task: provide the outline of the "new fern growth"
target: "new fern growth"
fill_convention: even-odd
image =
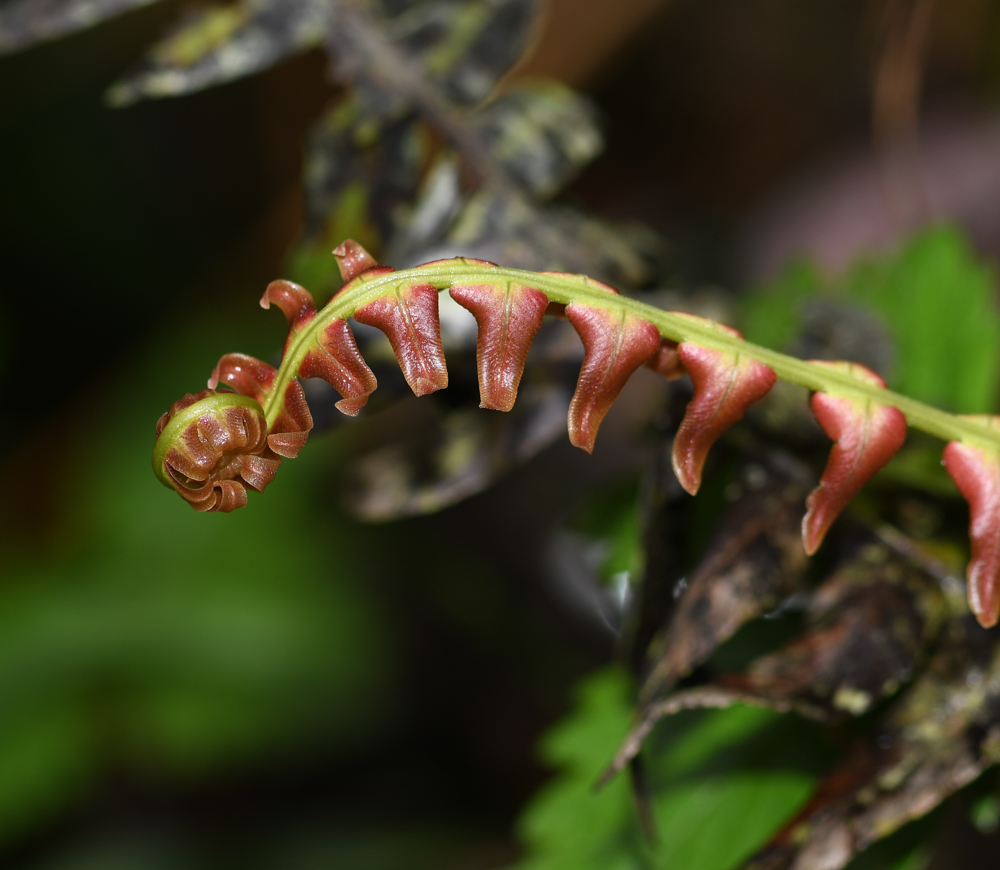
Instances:
[[[336,405],[345,414],[356,416],[376,387],[376,379],[359,352],[346,318],[377,327],[387,335],[409,386],[418,397],[448,386],[448,375],[439,332],[438,292],[446,289],[478,322],[477,364],[482,407],[507,411],[513,406],[529,348],[546,312],[569,319],[584,344],[585,356],[567,421],[571,443],[591,452],[602,419],[633,372],[644,365],[671,380],[688,373],[695,388],[673,445],[673,467],[683,487],[694,496],[700,485],[703,466],[711,445],[781,378],[812,390],[811,410],[834,443],[819,485],[808,497],[802,535],[806,552],[814,554],[840,511],[902,446],[908,425],[946,440],[943,464],[970,506],[971,557],[968,572],[970,606],[982,625],[990,627],[1000,619],[1000,416],[955,416],[887,390],[880,376],[857,363],[804,361],[746,342],[734,328],[688,314],[664,311],[619,295],[614,288],[580,275],[503,268],[487,261],[462,258],[434,261],[402,272],[378,265],[362,247],[348,240],[334,252],[346,284],[320,312],[307,290],[285,280],[271,283],[260,303],[280,307],[290,324],[282,361],[278,369],[246,355],[223,355],[204,390],[177,401],[158,422],[153,464],[157,476],[198,510],[227,512],[247,504],[247,487],[261,492],[273,478],[282,460],[297,457],[313,422],[298,378],[322,377],[344,397]]]

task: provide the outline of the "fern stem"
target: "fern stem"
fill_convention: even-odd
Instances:
[[[334,297],[300,333],[286,353],[264,409],[269,428],[280,411],[284,390],[297,373],[306,353],[320,331],[334,319],[351,317],[356,309],[398,285],[429,284],[440,290],[471,283],[512,284],[535,288],[546,294],[550,301],[563,304],[578,303],[635,315],[653,324],[664,338],[747,356],[769,366],[781,379],[815,391],[828,392],[898,408],[911,426],[947,441],[958,441],[1000,451],[1000,433],[971,418],[954,415],[892,391],[875,386],[825,366],[819,366],[728,335],[698,321],[622,296],[610,294],[603,286],[583,276],[534,272],[497,266],[480,261],[458,258],[444,260],[405,270],[359,275]]]

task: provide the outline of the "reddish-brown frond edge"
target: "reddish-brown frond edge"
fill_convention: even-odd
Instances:
[[[584,343],[585,355],[575,392],[571,402],[568,417],[569,436],[572,444],[588,452],[592,452],[600,423],[632,374],[658,352],[660,345],[659,331],[652,324],[636,316],[572,302],[564,312]]]
[[[453,299],[473,314],[478,324],[477,353],[477,369],[481,400],[480,407],[509,412],[513,406],[530,346],[541,325],[548,303],[546,295],[537,289],[507,283],[454,286],[449,290]]]
[[[807,497],[807,510],[802,527],[805,550],[811,555],[817,551],[830,527],[839,514],[879,469],[883,467],[901,448],[906,438],[907,426],[905,416],[897,408],[880,405],[870,400],[844,397],[825,392],[816,392],[811,398],[811,410],[826,434],[835,442],[819,484]],[[845,362],[813,361],[814,364],[836,369],[874,386],[885,388],[885,381],[874,372],[860,364]]]
[[[390,288],[384,295],[358,308],[353,315],[358,322],[376,327],[386,333],[407,382],[416,396],[422,396],[447,387],[448,375],[441,340],[437,289],[431,284],[414,283],[406,286]]]
[[[986,628],[996,625],[1000,616],[1000,451],[954,441],[946,445],[943,456],[945,468],[969,505],[971,554],[967,572],[969,604],[978,621]],[[983,423],[986,427],[1000,432],[1000,418],[992,415],[969,418]]]
[[[376,262],[366,249],[352,239],[347,239],[333,251],[342,277],[345,283],[349,282],[362,273],[377,266]]]
[[[291,379],[282,398],[281,410],[268,434],[268,446],[277,454],[286,458],[295,458],[306,442],[313,423],[311,415],[301,386],[297,379]],[[230,353],[221,358],[212,373],[208,386],[213,389],[220,384],[224,384],[236,392],[249,397],[263,404],[273,389],[277,370],[268,364],[244,354]]]
[[[361,355],[346,319],[340,318],[331,321],[319,334],[299,365],[298,376],[305,378],[322,378],[337,390],[343,398],[335,404],[338,410],[350,416],[356,416],[377,386],[377,380]],[[286,354],[296,336],[314,319],[317,311],[311,293],[291,281],[279,280],[269,284],[261,300],[261,306],[268,309],[272,303],[280,308],[288,320],[289,329],[285,345]]]
[[[682,341],[676,348],[677,359],[691,377],[695,391],[674,440],[672,459],[674,471],[683,488],[693,496],[699,490],[705,460],[711,447],[725,431],[742,418],[748,407],[767,393],[777,380],[776,373],[767,366],[740,353],[717,350]],[[736,338],[742,338],[741,334],[733,328],[691,315],[684,315]],[[674,364],[668,358],[666,364],[672,372]]]

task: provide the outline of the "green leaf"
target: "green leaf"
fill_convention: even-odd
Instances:
[[[814,263],[800,260],[790,264],[770,287],[747,296],[743,308],[741,324],[743,333],[749,341],[775,349],[786,348],[796,336],[800,327],[800,315],[799,308],[802,302],[820,291],[820,278],[818,270]]]
[[[865,264],[854,268],[844,283],[846,294],[882,315],[897,347],[898,369],[892,381],[893,388],[926,402],[945,405],[965,413],[994,411],[1000,382],[1000,317],[995,298],[995,275],[978,259],[960,229],[948,226],[928,229],[904,246],[897,256],[882,266]]]
[[[560,775],[534,799],[519,822],[519,833],[528,846],[528,856],[518,870],[604,870],[620,870],[650,866],[644,858],[646,849],[635,821],[627,779],[620,776],[598,792],[594,785],[613,748],[619,743],[626,732],[631,711],[631,692],[628,677],[617,669],[608,669],[592,676],[580,686],[577,709],[546,736],[542,748],[543,759],[560,769]]]
[[[577,709],[548,735],[542,748],[545,759],[559,767],[561,773],[531,802],[519,826],[529,851],[519,870],[603,870],[607,868],[683,868],[687,870],[728,870],[736,867],[762,845],[809,796],[826,755],[808,725],[759,709],[737,706],[725,710],[685,713],[663,723],[655,734],[648,768],[657,834],[651,842],[639,832],[628,779],[620,776],[596,793],[593,784],[628,725],[630,703],[628,678],[615,669],[595,674],[582,685]]]
[[[600,567],[603,580],[609,581],[616,575],[627,572],[634,578],[638,576],[642,561],[640,513],[635,481],[631,480],[622,483],[609,486],[595,492],[592,497],[586,500],[574,520],[574,529],[586,537],[601,544],[603,556]]]
[[[887,379],[891,388],[921,401],[966,413],[994,412],[1000,393],[1000,312],[996,297],[996,275],[978,258],[960,229],[945,225],[924,230],[891,256],[859,260],[842,277],[823,281],[814,265],[794,264],[768,290],[748,296],[744,309],[744,331],[749,340],[775,348],[787,346],[801,327],[802,301],[819,293],[865,307],[879,317],[893,341],[897,361]]]

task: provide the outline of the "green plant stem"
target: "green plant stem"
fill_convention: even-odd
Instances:
[[[765,363],[782,379],[814,391],[827,392],[898,408],[911,426],[947,441],[960,441],[1000,451],[1000,433],[971,418],[954,415],[889,390],[880,388],[825,366],[819,366],[731,336],[714,328],[710,322],[697,320],[612,293],[586,276],[540,273],[491,265],[480,261],[456,258],[405,270],[358,276],[330,301],[298,335],[288,349],[264,408],[269,429],[273,424],[281,408],[281,398],[320,331],[334,319],[350,317],[359,307],[397,288],[419,283],[432,285],[439,290],[477,283],[499,284],[506,283],[535,288],[545,293],[550,302],[565,304],[578,303],[632,314],[653,324],[664,338],[733,353]]]

